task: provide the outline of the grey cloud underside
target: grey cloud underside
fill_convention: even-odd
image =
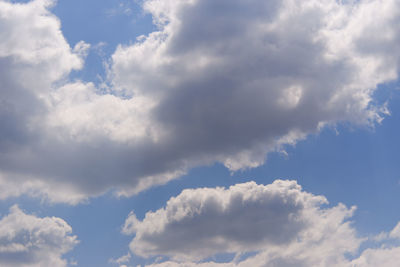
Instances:
[[[378,84],[397,79],[399,52],[397,24],[399,5],[396,1],[362,1],[352,4],[341,4],[323,0],[316,0],[305,3],[290,1],[164,1],[150,0],[143,3],[144,9],[152,14],[158,29],[129,46],[118,46],[110,61],[109,81],[112,85],[106,94],[99,94],[93,83],[71,82],[66,78],[71,71],[82,67],[82,56],[87,48],[83,42],[71,49],[61,34],[59,21],[48,10],[49,1],[37,0],[21,6],[0,0],[0,13],[15,15],[2,17],[0,56],[1,95],[0,122],[5,126],[0,129],[0,191],[4,197],[25,193],[47,197],[51,200],[75,203],[86,197],[98,195],[115,188],[120,194],[129,195],[180,176],[191,167],[220,162],[233,171],[263,164],[267,153],[285,144],[293,144],[311,133],[317,133],[322,125],[339,123],[344,121],[362,125],[370,125],[382,119],[381,107],[371,105],[372,95]],[[368,14],[381,4],[384,15],[366,20],[359,14]],[[375,23],[379,25],[381,34],[371,35],[367,30]]]
[[[13,148],[12,145],[25,144],[29,143],[33,137],[28,128],[30,115],[43,113],[44,109],[43,104],[38,101],[34,94],[23,88],[19,84],[8,78],[13,75],[8,68],[13,60],[12,58],[0,58],[0,86],[2,94],[0,96],[0,123],[2,127],[0,129],[0,143],[1,151],[7,151]]]
[[[348,208],[340,203],[336,206],[325,205],[328,201],[322,196],[317,196],[306,192],[294,181],[277,180],[268,185],[258,185],[253,182],[233,185],[228,188],[209,188],[187,189],[168,200],[162,209],[147,212],[143,219],[139,220],[133,212],[129,214],[122,229],[123,233],[135,236],[130,244],[131,252],[147,259],[148,266],[159,267],[291,267],[297,266],[348,267],[398,266],[400,238],[400,222],[389,232],[383,232],[376,236],[365,238],[358,235],[356,229],[350,220],[356,207]],[[226,258],[221,262],[215,258],[222,253],[235,255],[232,260]]]
[[[272,185],[264,186],[253,183],[239,184],[226,189],[207,189],[185,190],[178,196],[169,200],[165,208],[154,212],[148,212],[142,222],[138,221],[133,213],[129,216],[124,227],[124,233],[137,233],[130,246],[133,252],[142,256],[167,255],[174,258],[202,259],[222,252],[242,252],[257,251],[267,246],[284,246],[297,238],[300,232],[309,227],[313,223],[304,215],[304,210],[314,210],[317,204],[325,202],[323,198],[301,192],[301,188],[294,182],[284,181],[276,181]]]
[[[350,209],[341,204],[334,207],[323,207],[327,202],[325,198],[304,192],[296,182],[278,180],[269,185],[258,185],[253,182],[235,185],[228,188],[202,188],[184,191],[169,200],[164,207],[154,212],[148,211],[142,220],[138,220],[133,212],[128,217],[123,228],[123,233],[135,235],[130,245],[130,249],[134,254],[147,258],[161,256],[164,262],[153,266],[242,266],[275,266],[279,267],[294,266],[349,266],[350,262],[344,255],[356,252],[363,239],[356,237],[355,230],[347,219],[352,215],[354,208]],[[232,262],[218,263],[213,257],[221,253],[232,253],[236,256]]]

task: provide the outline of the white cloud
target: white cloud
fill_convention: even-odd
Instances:
[[[109,262],[111,263],[120,265],[124,263],[128,263],[129,262],[131,258],[131,254],[128,252],[127,254],[120,257],[116,259],[110,259]],[[121,266],[125,266],[127,265],[123,265]]]
[[[51,217],[39,218],[33,215],[26,214],[17,206],[12,206],[9,214],[3,217],[0,221],[0,266],[7,266],[33,267],[48,266],[58,267],[67,266],[67,261],[61,257],[73,248],[78,242],[76,236],[71,235],[72,229],[64,220],[56,217]]]
[[[296,262],[297,266],[308,263],[303,266],[339,266],[344,260],[345,253],[352,253],[356,251],[361,241],[355,234],[354,230],[346,219],[352,215],[354,209],[349,209],[341,204],[332,208],[321,208],[327,202],[324,197],[313,195],[303,191],[295,181],[286,181],[278,180],[268,186],[258,185],[252,182],[232,186],[227,189],[221,188],[206,188],[191,190],[185,190],[176,197],[172,198],[167,202],[166,207],[153,212],[148,212],[142,221],[137,219],[133,212],[129,215],[123,228],[123,233],[136,235],[130,245],[131,251],[137,255],[145,257],[164,256],[180,261],[195,260],[203,260],[221,253],[234,253],[237,257],[247,252],[261,252],[256,256],[245,261],[248,266],[261,266],[257,262],[270,263],[287,261]]]
[[[7,83],[15,84],[29,91],[35,91],[41,93],[45,93],[50,89],[53,82],[68,75],[71,70],[82,68],[82,60],[76,55],[71,53],[71,49],[65,40],[60,29],[60,21],[47,9],[55,2],[51,0],[40,0],[32,1],[26,4],[13,4],[7,1],[2,0],[0,3],[0,19],[2,26],[0,30],[0,65],[2,76],[2,90],[8,91],[10,89]],[[79,43],[77,49],[81,51],[85,47],[84,43]]]
[[[363,252],[359,258],[351,262],[351,266],[358,267],[369,267],[380,266],[395,267],[399,265],[400,259],[400,247],[393,247],[387,248],[381,247],[383,248],[371,249],[367,249]]]
[[[6,192],[3,197],[25,194],[47,198],[52,201],[75,203],[114,189],[120,195],[131,195],[152,186],[162,184],[181,175],[194,166],[220,162],[233,171],[263,165],[267,153],[279,149],[286,144],[294,144],[311,133],[316,133],[325,125],[346,121],[360,125],[372,125],[383,118],[385,107],[371,105],[372,96],[378,84],[397,79],[400,51],[397,24],[400,5],[396,0],[344,2],[325,0],[300,1],[184,0],[148,0],[143,3],[144,9],[152,15],[158,29],[129,46],[119,46],[110,60],[108,88],[96,88],[93,84],[67,80],[68,73],[81,67],[90,45],[80,42],[72,50],[63,37],[58,19],[47,9],[54,1],[36,0],[23,5],[1,0],[0,5],[0,84],[1,91],[0,122],[7,127],[0,128],[0,192]],[[374,26],[380,29],[370,34]]]
[[[185,262],[167,261],[160,263],[145,265],[148,267],[259,267],[263,266],[279,267],[316,266],[327,267],[331,266],[346,267],[370,267],[383,266],[394,267],[398,266],[400,247],[383,247],[379,248],[366,248],[359,257],[353,260],[344,260],[336,264],[328,261],[324,261],[323,257],[318,256],[318,250],[314,253],[309,253],[308,258],[300,260],[299,259],[298,255],[288,252],[281,251],[271,255],[265,252],[257,255],[246,260],[238,262],[233,261],[225,263],[220,263],[209,261],[199,263],[193,262]],[[308,253],[310,249],[305,246],[297,252],[302,253]],[[337,256],[344,257],[338,251],[336,256],[333,250],[333,257]],[[332,245],[333,242],[329,244]]]
[[[170,199],[164,208],[146,214],[143,220],[138,220],[133,212],[129,215],[123,228],[123,233],[135,236],[130,245],[131,251],[135,254],[149,259],[158,257],[153,264],[145,266],[162,267],[203,267],[207,266],[224,267],[260,267],[264,266],[279,267],[306,267],[311,266],[332,267],[352,267],[397,266],[399,261],[399,238],[393,233],[397,233],[398,226],[388,233],[381,233],[388,239],[380,240],[359,237],[350,219],[356,207],[348,208],[342,204],[331,207],[326,206],[327,200],[322,196],[316,196],[303,191],[295,181],[286,181],[278,180],[269,185],[258,185],[253,182],[235,185],[228,188],[202,188],[182,191],[179,195]],[[233,253],[233,261],[216,262],[214,256]],[[161,256],[162,262],[158,260]]]

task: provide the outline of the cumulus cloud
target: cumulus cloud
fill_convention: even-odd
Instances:
[[[0,266],[7,266],[35,267],[46,266],[51,266],[60,267],[67,266],[67,261],[61,257],[73,248],[78,243],[77,238],[71,234],[72,228],[62,219],[55,217],[51,217],[39,218],[33,215],[26,214],[17,206],[10,207],[10,213],[0,220]]]
[[[292,261],[298,266],[307,263],[311,266],[320,266],[318,262],[325,262],[327,266],[333,266],[343,262],[345,253],[355,252],[361,240],[356,237],[355,232],[346,219],[352,215],[354,208],[349,209],[342,205],[331,208],[320,208],[327,203],[325,198],[302,191],[301,187],[294,181],[286,181],[278,180],[271,184],[264,186],[251,182],[235,185],[228,188],[206,188],[191,190],[185,190],[176,197],[172,198],[167,202],[166,207],[154,212],[148,212],[142,221],[138,220],[133,212],[129,215],[123,228],[123,234],[136,234],[130,245],[131,251],[137,255],[145,257],[164,256],[180,261],[191,260],[203,260],[221,253],[232,253],[238,256],[245,253],[264,251],[250,261],[275,262]],[[310,259],[312,255],[319,259]],[[248,263],[248,266],[259,266]]]
[[[359,13],[372,12],[378,3],[341,4],[331,1],[267,1],[219,1],[155,1],[145,1],[144,6],[153,16],[160,30],[149,35],[144,41],[128,47],[119,47],[113,57],[114,82],[118,88],[134,95],[149,96],[160,99],[154,114],[165,130],[172,151],[176,154],[183,154],[189,159],[214,159],[222,162],[232,170],[262,164],[266,153],[282,143],[294,143],[309,133],[316,132],[321,125],[347,120],[357,123],[379,120],[379,112],[370,106],[371,94],[377,84],[396,78],[398,56],[389,65],[381,55],[362,50],[364,32],[370,28]],[[388,5],[388,18],[381,20],[383,30],[393,31],[391,21],[396,18],[397,2],[390,1],[382,5]],[[390,37],[385,39],[385,43],[397,47],[397,42]],[[343,36],[346,36],[346,45],[338,45],[343,43]],[[379,50],[378,44],[374,49]]]
[[[170,199],[164,208],[146,214],[143,220],[139,220],[133,212],[127,217],[122,233],[135,236],[130,245],[131,251],[136,255],[152,259],[156,258],[155,263],[145,266],[162,267],[203,267],[207,266],[224,267],[253,267],[270,266],[274,267],[305,266],[369,267],[378,266],[398,266],[400,242],[397,225],[391,232],[380,233],[384,240],[376,241],[376,237],[364,238],[357,235],[357,231],[349,220],[355,211],[355,207],[348,208],[342,204],[331,207],[327,206],[327,200],[322,196],[317,196],[306,192],[294,181],[277,180],[269,185],[258,185],[253,182],[235,185],[228,188],[204,188],[184,190],[177,196]],[[215,261],[215,255],[232,255],[233,260]],[[360,244],[367,244],[361,249]]]
[[[0,86],[1,90],[0,121],[5,126],[0,129],[0,192],[6,192],[2,198],[27,194],[64,202],[75,203],[114,189],[120,195],[131,195],[152,186],[165,183],[181,175],[194,166],[220,162],[233,171],[263,164],[267,153],[287,144],[294,144],[311,133],[316,133],[324,126],[345,121],[360,125],[372,125],[382,119],[386,107],[372,105],[372,96],[378,85],[397,79],[400,52],[398,24],[400,5],[396,0],[342,1],[318,0],[307,1],[277,0],[268,1],[148,0],[143,2],[143,9],[152,15],[158,30],[140,38],[132,45],[118,47],[109,62],[108,88],[97,88],[94,84],[68,80],[68,73],[81,67],[89,45],[81,41],[72,49],[62,35],[59,21],[49,10],[53,0],[35,0],[22,5],[0,0]]]

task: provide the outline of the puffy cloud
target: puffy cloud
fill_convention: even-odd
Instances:
[[[37,0],[22,4],[1,0],[0,5],[0,88],[0,121],[2,126],[0,130],[0,185],[1,199],[26,193],[37,195],[47,194],[51,198],[73,202],[83,198],[76,191],[71,196],[72,190],[68,191],[71,186],[66,186],[67,191],[60,190],[59,183],[55,187],[56,182],[47,182],[43,177],[49,176],[49,170],[43,169],[44,174],[40,174],[35,170],[36,166],[32,166],[29,161],[29,157],[40,157],[39,148],[51,145],[51,138],[47,139],[48,135],[44,130],[47,124],[44,119],[49,113],[48,97],[55,88],[55,83],[67,78],[71,71],[81,69],[83,62],[82,56],[87,52],[88,45],[81,41],[72,50],[61,33],[59,20],[47,9],[55,3],[49,0]],[[63,152],[59,150],[52,158]]]
[[[109,88],[97,88],[92,84],[67,79],[69,73],[82,67],[82,61],[90,46],[81,41],[72,50],[63,37],[58,19],[48,10],[54,1],[35,0],[23,5],[0,0],[0,90],[0,123],[5,126],[0,129],[0,192],[5,192],[2,198],[27,194],[64,202],[75,203],[114,189],[120,195],[131,195],[152,186],[165,183],[181,175],[194,166],[220,162],[233,171],[263,164],[267,153],[287,144],[293,144],[327,125],[344,121],[368,126],[382,119],[382,114],[387,112],[384,107],[372,105],[372,95],[379,84],[397,79],[400,48],[398,23],[399,1],[337,1],[323,0],[301,1],[273,1],[149,0],[143,2],[144,9],[151,14],[158,29],[128,46],[119,46],[109,61]],[[379,27],[372,36],[369,29]]]
[[[146,214],[143,220],[139,220],[133,212],[129,215],[122,230],[123,233],[135,236],[130,245],[131,252],[139,256],[156,259],[154,263],[146,266],[161,267],[255,267],[270,266],[274,267],[313,266],[362,267],[385,266],[397,266],[399,261],[399,248],[398,226],[388,233],[384,232],[377,237],[367,238],[359,237],[349,218],[353,215],[356,207],[348,208],[342,204],[332,207],[326,206],[327,200],[322,196],[317,196],[303,191],[295,181],[277,180],[269,185],[258,185],[253,182],[235,185],[228,188],[204,188],[184,190],[177,196],[170,199],[164,208]],[[217,255],[231,255],[223,262],[214,260]]]
[[[39,218],[33,215],[26,214],[17,206],[10,207],[10,213],[0,220],[0,266],[17,266],[26,267],[53,266],[58,267],[67,266],[67,261],[61,257],[73,248],[78,242],[76,236],[71,235],[72,229],[64,220],[56,217],[51,217]]]
[[[349,209],[341,204],[332,208],[321,208],[322,205],[327,203],[325,198],[302,191],[301,187],[294,181],[286,181],[278,180],[269,185],[258,185],[253,182],[235,185],[228,188],[204,188],[192,190],[185,190],[176,197],[172,198],[167,202],[166,207],[153,212],[148,212],[142,221],[138,220],[133,212],[129,215],[123,228],[124,234],[136,234],[130,245],[131,251],[137,255],[145,257],[158,256],[167,256],[178,261],[193,260],[203,260],[221,253],[233,253],[238,257],[242,254],[253,252],[261,252],[256,256],[244,261],[245,266],[264,266],[267,262],[279,266],[292,263],[296,266],[339,266],[344,260],[345,253],[355,252],[359,245],[361,240],[356,237],[355,231],[346,219],[352,215],[354,209]]]
[[[363,51],[362,46],[366,32],[374,22],[364,20],[362,14],[376,10],[376,5],[383,5],[388,17],[379,19],[384,33],[374,41],[391,46],[397,52],[397,34],[389,35],[388,31],[397,33],[392,21],[397,18],[398,2],[362,1],[357,4],[341,4],[336,1],[240,1],[154,1],[145,1],[144,7],[153,17],[160,29],[133,46],[119,47],[113,57],[114,85],[129,94],[149,96],[160,101],[153,112],[163,128],[172,154],[184,156],[189,159],[218,160],[233,170],[262,164],[266,153],[285,143],[294,143],[309,133],[316,132],[322,125],[345,120],[363,124],[380,119],[379,111],[370,106],[371,94],[379,83],[396,79],[398,56],[392,54],[391,64],[387,63],[382,53],[388,50],[376,45],[373,51]]]
[[[71,70],[80,68],[82,63],[80,58],[72,53],[60,30],[60,24],[57,18],[46,9],[53,1],[33,1],[28,4],[12,4],[7,1],[0,1],[0,86],[1,90],[0,103],[0,119],[2,126],[0,132],[0,146],[6,153],[10,149],[12,154],[16,145],[29,143],[34,137],[33,129],[38,122],[35,117],[43,116],[46,112],[46,107],[39,98],[44,96],[50,91],[52,83],[68,75]]]
[[[0,29],[0,50],[2,81],[2,90],[10,90],[6,83],[11,83],[28,91],[35,91],[39,93],[47,93],[52,83],[64,77],[69,74],[71,70],[82,68],[82,61],[80,57],[72,53],[71,49],[64,38],[60,29],[60,21],[48,9],[55,2],[51,0],[40,0],[32,1],[26,4],[13,4],[8,1],[1,0],[0,3],[0,19],[2,27]],[[80,54],[85,50],[86,44],[82,43],[78,43],[75,50]]]

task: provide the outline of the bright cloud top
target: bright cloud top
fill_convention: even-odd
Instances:
[[[326,198],[305,192],[295,181],[277,180],[269,185],[258,185],[253,182],[235,185],[228,188],[210,188],[188,189],[168,201],[165,207],[153,212],[148,212],[140,222],[132,212],[128,217],[122,231],[126,234],[136,234],[130,245],[131,251],[138,256],[156,258],[160,256],[165,261],[150,266],[167,267],[188,266],[245,267],[270,266],[274,267],[299,266],[335,266],[339,267],[352,266],[396,266],[398,262],[399,238],[399,225],[389,233],[381,233],[376,248],[369,248],[362,251],[360,256],[356,256],[364,239],[357,236],[356,230],[348,219],[353,215],[355,207],[349,209],[342,204],[332,207],[326,207]],[[222,253],[233,253],[233,261],[223,263],[209,260]]]
[[[360,125],[370,125],[380,121],[387,109],[372,104],[372,95],[379,84],[396,80],[400,53],[398,25],[400,6],[398,0],[342,2],[326,0],[298,1],[287,0],[258,1],[226,0],[144,1],[143,8],[152,15],[158,30],[140,38],[132,45],[118,47],[109,62],[108,88],[96,88],[94,84],[68,80],[69,73],[82,67],[83,58],[91,46],[81,41],[72,50],[63,37],[58,19],[48,10],[53,1],[37,0],[22,5],[0,0],[0,65],[1,108],[0,120],[4,126],[0,131],[0,190],[2,198],[27,194],[48,198],[52,201],[75,203],[114,189],[121,195],[129,195],[178,177],[194,166],[220,162],[233,171],[263,164],[267,153],[287,144],[293,144],[325,126],[345,121]]]
[[[64,220],[54,217],[39,218],[33,215],[26,214],[15,205],[10,210],[9,214],[3,217],[0,221],[0,266],[7,266],[34,267],[49,266],[60,267],[67,266],[67,261],[61,257],[68,252],[78,243],[77,237],[72,235],[72,229]]]

